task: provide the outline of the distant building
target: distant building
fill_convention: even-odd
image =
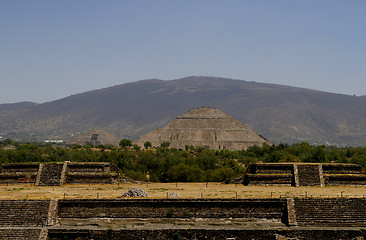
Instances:
[[[117,146],[119,145],[119,141],[116,137],[104,130],[92,130],[85,132],[71,139],[66,143],[69,145],[75,144],[86,145],[91,145],[95,146],[100,145],[112,145]]]
[[[55,144],[60,143],[64,143],[64,140],[49,139],[48,139],[43,142],[48,143],[57,143]]]
[[[250,146],[256,145],[260,146],[264,143],[270,143],[265,139],[234,118],[217,109],[206,107],[193,109],[184,114],[179,116],[165,127],[160,129],[153,130],[141,138],[135,143],[144,148],[144,143],[148,141],[152,143],[152,146],[159,146],[164,142],[169,142],[172,148],[184,149],[187,146],[201,146],[213,149],[230,149],[239,150],[246,149]]]

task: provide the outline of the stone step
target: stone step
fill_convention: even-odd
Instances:
[[[43,186],[57,186],[61,185],[61,178],[63,166],[63,164],[44,164],[40,176],[40,180],[38,184],[38,185]]]

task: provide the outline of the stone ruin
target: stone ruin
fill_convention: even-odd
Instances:
[[[108,145],[119,146],[119,140],[114,136],[108,132],[104,130],[92,130],[85,132],[71,139],[66,143],[69,145],[75,144],[86,145],[90,145],[94,146],[103,145]]]
[[[256,145],[260,146],[264,143],[270,143],[262,137],[237,120],[221,111],[220,110],[207,107],[193,109],[175,119],[164,128],[154,130],[144,136],[135,143],[141,147],[144,147],[144,143],[148,141],[152,143],[152,146],[158,147],[164,142],[169,142],[171,148],[185,149],[185,146],[201,146],[213,149],[230,149],[239,150],[246,149],[250,146]]]
[[[282,198],[258,199],[168,199],[71,199],[49,200],[0,200],[0,239],[29,239],[34,240],[89,239],[163,239],[287,239],[327,239],[331,240],[346,239],[364,240],[366,236],[365,228],[366,224],[366,198]]]
[[[65,162],[63,163],[28,163],[6,164],[2,164],[2,171],[0,175],[0,183],[8,183],[12,184],[17,183],[33,183],[37,186],[59,186],[65,183],[106,183],[110,184],[118,182],[120,178],[120,170],[113,164],[106,162],[90,163],[92,162]]]
[[[362,166],[355,164],[316,163],[259,163],[257,164],[252,164],[247,168],[247,172],[241,180],[244,185],[278,185],[301,186],[321,186],[323,187],[327,185],[366,185],[366,175],[362,170]]]
[[[143,190],[138,188],[133,188],[129,190],[122,195],[122,197],[146,197],[150,196]]]

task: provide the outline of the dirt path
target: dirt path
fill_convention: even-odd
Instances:
[[[304,196],[323,197],[327,197],[344,196],[349,197],[354,196],[361,197],[366,196],[366,186],[340,186],[318,187],[301,187],[279,186],[244,186],[240,184],[202,183],[167,183],[133,184],[124,184],[120,183],[119,185],[97,184],[68,184],[58,187],[36,187],[30,184],[0,185],[0,199],[42,199],[83,198],[87,199],[104,198],[120,198],[123,193],[134,187],[140,188],[148,193],[152,198],[165,198],[169,193],[174,192],[179,194],[184,198],[236,198],[267,198],[290,197],[295,196],[300,197]]]

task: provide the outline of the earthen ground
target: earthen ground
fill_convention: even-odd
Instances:
[[[140,184],[124,183],[118,184],[66,184],[62,186],[53,187],[47,186],[35,186],[32,184],[24,184],[0,185],[0,199],[72,199],[121,198],[122,194],[132,188],[137,187],[147,192],[151,198],[166,198],[169,193],[174,192],[180,194],[182,198],[264,198],[295,197],[366,197],[366,186],[338,186],[316,187],[302,187],[280,186],[245,186],[241,184],[203,183],[144,183]]]

